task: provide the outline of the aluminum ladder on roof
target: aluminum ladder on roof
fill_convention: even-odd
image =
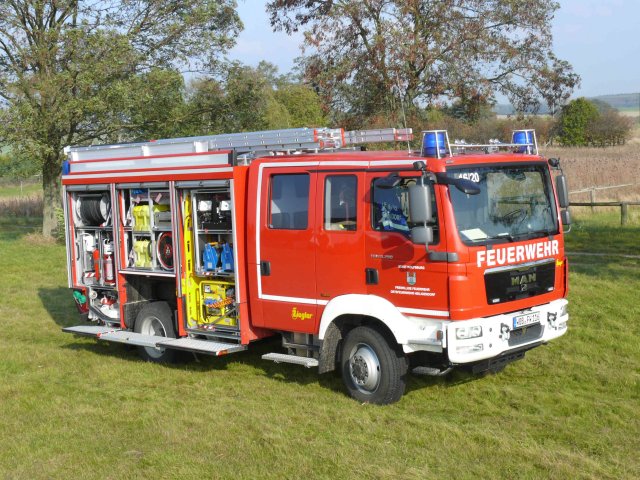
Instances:
[[[64,151],[70,162],[94,160],[116,159],[209,152],[223,150],[231,150],[239,154],[268,155],[276,152],[317,151],[340,148],[365,143],[404,141],[413,139],[412,129],[398,129],[392,128],[356,131],[345,131],[341,129],[317,128],[295,128],[287,129],[166,139],[143,142],[77,147],[66,147]]]

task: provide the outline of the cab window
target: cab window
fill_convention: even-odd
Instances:
[[[353,175],[335,175],[326,177],[324,188],[324,229],[336,231],[355,231],[357,224],[357,205],[356,201],[357,183],[357,178]]]
[[[270,204],[269,227],[273,229],[302,230],[306,230],[308,226],[309,202],[309,174],[283,174],[271,176]]]
[[[372,184],[372,228],[378,231],[399,233],[409,238],[411,228],[416,225],[411,221],[409,216],[408,193],[408,187],[416,182],[416,178],[404,178],[397,186],[390,186],[387,178],[383,177],[374,180]],[[437,217],[437,208],[434,190],[432,188],[432,210],[434,213],[434,220],[430,225],[434,230],[434,244],[439,243],[439,231]]]

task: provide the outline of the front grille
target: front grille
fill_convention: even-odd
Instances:
[[[515,346],[519,345],[541,338],[543,334],[544,327],[540,324],[536,324],[516,329],[510,332],[510,336],[508,342],[508,346]]]
[[[555,281],[555,259],[551,261],[539,264],[522,267],[516,267],[485,274],[485,285],[487,300],[489,305],[527,298],[549,292],[553,289]]]

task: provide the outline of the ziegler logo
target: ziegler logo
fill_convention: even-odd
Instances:
[[[292,320],[300,320],[302,321],[310,319],[313,317],[313,314],[308,312],[302,312],[298,311],[296,307],[293,307],[291,315]]]
[[[513,276],[511,278],[511,287],[519,286],[521,291],[526,291],[529,284],[536,282],[536,272],[521,275]]]

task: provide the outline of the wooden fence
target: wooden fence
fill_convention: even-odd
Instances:
[[[628,223],[628,206],[640,206],[640,202],[617,202],[571,202],[569,206],[574,206],[591,207],[593,212],[595,207],[619,207],[621,210],[621,225],[623,226]]]

